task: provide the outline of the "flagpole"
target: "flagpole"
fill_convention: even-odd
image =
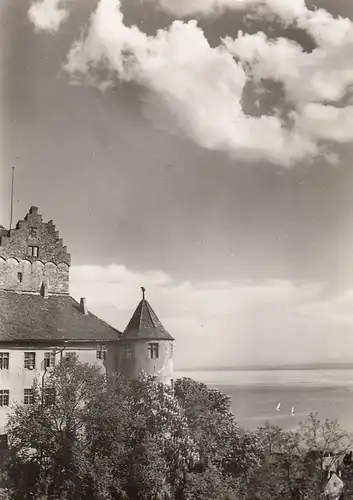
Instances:
[[[10,231],[12,227],[13,217],[13,211],[14,187],[14,182],[15,168],[13,165],[12,170],[12,179],[11,196],[11,202],[10,219]]]

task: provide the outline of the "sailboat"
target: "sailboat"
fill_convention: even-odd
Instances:
[[[293,416],[295,414],[295,410],[293,406],[291,410],[291,415]]]
[[[277,411],[281,411],[280,410],[281,403],[279,402],[276,408]]]

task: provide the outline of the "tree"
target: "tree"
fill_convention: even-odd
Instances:
[[[142,374],[139,380],[132,380],[119,375],[108,381],[106,388],[98,397],[92,399],[90,410],[86,415],[85,431],[80,440],[81,450],[76,461],[78,465],[78,474],[84,487],[85,498],[104,499],[118,499],[122,498],[147,500],[148,499],[174,499],[183,488],[186,473],[197,458],[194,445],[183,410],[170,389],[158,381],[155,377]]]
[[[133,412],[136,419],[134,429],[144,443],[153,442],[160,452],[156,454],[164,464],[165,478],[170,494],[164,498],[173,498],[181,494],[184,486],[186,474],[199,458],[192,433],[188,425],[187,419],[183,408],[175,397],[171,388],[158,381],[156,377],[142,374],[138,380],[133,382],[132,389]],[[160,482],[162,488],[163,482]]]
[[[198,500],[200,499],[205,500],[236,500],[237,498],[236,483],[233,477],[229,475],[225,475],[216,467],[211,465],[207,469],[200,473],[188,473],[184,493],[184,500]]]
[[[9,440],[10,456],[7,467],[9,481],[13,491],[13,498],[28,499],[33,495],[48,494],[49,498],[57,498],[61,497],[74,498],[81,485],[77,475],[76,450],[86,422],[86,414],[90,408],[91,402],[104,388],[107,381],[97,367],[86,364],[78,363],[77,359],[69,357],[62,360],[48,375],[46,385],[54,390],[42,392],[38,385],[34,385],[34,403],[30,405],[17,405],[8,420],[7,429]]]
[[[303,500],[317,500],[322,498],[326,482],[323,468],[330,452],[333,461],[342,456],[351,444],[350,438],[336,422],[326,421],[322,424],[314,414],[295,431],[288,432],[268,424],[251,433],[240,429],[231,410],[229,397],[203,384],[190,379],[177,380],[173,389],[162,384],[156,377],[144,374],[136,381],[120,375],[108,378],[96,367],[69,358],[63,360],[48,375],[44,393],[38,385],[34,387],[34,403],[30,405],[17,405],[8,421],[8,434],[10,451],[7,466],[7,477],[13,499],[27,499],[41,496],[49,500],[196,500]]]
[[[305,462],[305,468],[310,478],[310,486],[312,498],[317,499],[321,498],[326,486],[328,477],[328,470],[333,469],[339,471],[341,467],[344,457],[352,445],[353,441],[352,435],[343,430],[338,421],[327,419],[321,423],[317,414],[310,414],[308,421],[300,424],[299,432],[302,446],[306,449]]]
[[[342,458],[351,444],[350,436],[342,430],[337,421],[326,420],[323,424],[315,415],[310,415],[308,421],[300,424],[299,428],[294,431],[286,432],[279,428],[268,424],[259,428],[256,432],[258,443],[258,451],[259,465],[250,471],[246,478],[246,483],[242,482],[239,490],[243,499],[250,500],[260,499],[265,500],[317,500],[322,499],[327,482],[327,475],[324,470],[324,465],[333,465],[336,460]],[[330,453],[332,457],[324,457]]]
[[[225,473],[236,475],[243,473],[257,461],[256,450],[256,438],[240,429],[230,408],[230,397],[215,389],[209,389],[207,385],[188,378],[177,379],[174,386],[175,396],[183,408],[191,431],[196,444],[201,469],[205,470],[211,465],[216,466]]]

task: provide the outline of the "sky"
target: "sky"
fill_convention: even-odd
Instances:
[[[167,329],[176,339],[175,362],[177,368],[353,361],[353,184],[351,160],[353,151],[353,7],[351,0],[143,0],[2,0],[0,6],[1,122],[1,186],[0,223],[8,228],[10,215],[11,170],[15,167],[14,221],[23,217],[31,205],[38,206],[45,220],[53,219],[72,256],[71,292],[77,299],[85,295],[90,310],[123,331],[141,296],[140,286],[147,288],[146,296]]]

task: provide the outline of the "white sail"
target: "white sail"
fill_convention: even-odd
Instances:
[[[294,407],[292,407],[291,411],[291,415],[294,415],[295,411]]]
[[[281,411],[280,410],[281,403],[279,402],[276,408],[277,411]]]

